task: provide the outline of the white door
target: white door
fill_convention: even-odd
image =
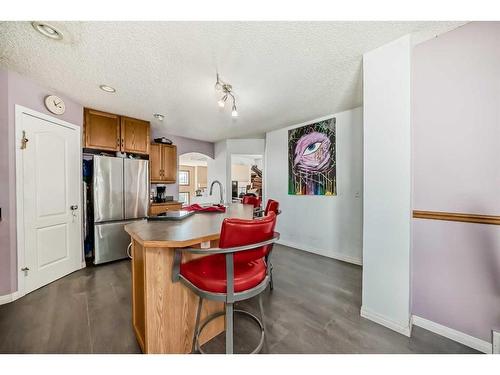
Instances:
[[[17,106],[16,125],[17,168],[18,185],[18,212],[20,216],[18,223],[22,228],[19,238],[18,251],[24,252],[19,258],[20,281],[24,286],[24,293],[28,293],[80,268],[82,263],[81,225],[81,194],[80,131],[79,127],[58,120]],[[22,147],[23,134],[27,142]]]

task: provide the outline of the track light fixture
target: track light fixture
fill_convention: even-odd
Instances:
[[[216,78],[215,89],[218,91],[222,91],[223,95],[218,101],[218,103],[219,107],[224,108],[226,102],[229,96],[232,100],[232,117],[237,117],[238,115],[235,98],[232,92],[232,86],[228,83],[225,82],[221,80],[218,73],[216,74]]]

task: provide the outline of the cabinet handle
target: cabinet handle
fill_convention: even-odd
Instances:
[[[123,149],[124,145],[124,141],[125,140],[121,139],[121,146]]]
[[[119,148],[120,144],[120,139],[117,139],[117,145]]]

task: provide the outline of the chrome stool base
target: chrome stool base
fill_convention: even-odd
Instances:
[[[257,346],[250,354],[255,354],[259,353],[262,349],[264,341],[265,335],[264,326],[262,322],[258,317],[251,313],[247,311],[237,309],[233,309],[233,313],[238,314],[245,315],[249,317],[257,324],[261,331],[261,337],[259,342]],[[201,333],[205,326],[213,320],[221,316],[225,315],[225,312],[219,312],[211,315],[207,318],[199,328],[196,333],[195,340],[195,350],[202,354],[208,354],[202,350],[199,344],[199,337]]]

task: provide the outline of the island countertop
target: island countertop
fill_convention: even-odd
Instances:
[[[129,224],[125,226],[125,231],[136,241],[144,247],[167,248],[185,247],[207,241],[217,240],[219,238],[222,221],[226,218],[232,218],[251,219],[253,215],[253,206],[236,203],[229,205],[224,213],[215,212],[197,213],[182,220],[148,221],[142,221]]]

